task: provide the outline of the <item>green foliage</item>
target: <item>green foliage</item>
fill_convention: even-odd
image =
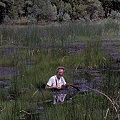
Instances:
[[[51,6],[50,8],[51,3],[50,2],[45,0],[40,0],[42,1],[35,0],[34,3],[33,12],[35,12],[34,15],[35,13],[36,17],[40,17],[37,19],[49,19],[51,16]]]
[[[94,13],[95,9],[96,10],[100,13],[98,13],[98,17],[103,17],[104,14],[103,9],[101,2],[99,2],[99,0],[86,1],[82,0],[78,1],[79,0],[40,0],[42,1],[34,0],[15,0],[2,0],[1,5],[5,4],[6,8],[6,14],[12,19],[17,19],[22,17],[26,17],[30,16],[34,18],[32,19],[37,19],[38,21],[43,19],[46,20],[58,20],[62,21],[63,19],[64,13],[68,15],[70,18],[71,19],[77,19],[86,17],[87,16],[89,20],[90,18],[89,16]]]
[[[5,7],[7,6],[2,2],[0,2],[0,6]]]
[[[61,21],[65,20],[68,21],[65,18],[66,15],[69,16],[69,19],[76,20],[76,19],[78,20],[85,19],[82,21],[89,21],[95,18],[92,16],[96,16],[98,19],[96,20],[99,20],[99,18],[103,18],[107,12],[108,9],[112,9],[114,6],[114,1],[110,0],[111,1],[99,0],[61,0],[40,0],[42,1],[34,0],[3,0],[1,2],[0,1],[1,5],[5,7],[7,16],[9,16],[10,19],[17,19],[23,17],[30,17],[30,15],[32,19],[28,19],[31,21],[30,23],[37,23],[33,21],[38,20],[36,21],[43,20],[50,20],[57,21],[55,20]],[[117,19],[120,19],[119,11],[116,16]],[[113,12],[111,15],[112,18],[114,18]],[[114,9],[116,9],[115,7]]]
[[[14,18],[15,12],[16,10],[15,9],[14,0],[2,0],[3,4],[4,2],[6,6],[6,13],[10,18]]]
[[[72,14],[72,7],[70,3],[65,3],[64,11],[70,14]]]

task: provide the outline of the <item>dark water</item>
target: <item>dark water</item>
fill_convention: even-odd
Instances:
[[[18,68],[14,67],[0,67],[0,76],[10,76],[19,75],[19,71]]]

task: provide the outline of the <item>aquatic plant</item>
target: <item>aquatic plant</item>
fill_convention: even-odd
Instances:
[[[104,117],[110,119],[114,118],[116,114],[112,107],[109,109],[110,104],[108,103],[107,99],[104,98],[103,94],[97,94],[92,92],[88,92],[81,94],[80,93],[73,96],[73,100],[71,104],[67,100],[65,104],[53,105],[52,102],[53,97],[50,91],[44,90],[45,85],[49,78],[56,73],[56,68],[60,65],[65,66],[66,70],[66,74],[65,75],[66,81],[72,83],[74,78],[72,75],[73,71],[77,72],[78,69],[91,70],[102,69],[108,71],[106,72],[102,71],[105,78],[107,78],[104,85],[100,85],[100,89],[108,95],[115,97],[116,100],[117,97],[117,102],[113,105],[118,106],[119,100],[118,96],[119,82],[119,74],[113,74],[108,70],[113,70],[112,66],[113,62],[109,57],[107,53],[104,52],[102,42],[102,37],[109,37],[108,31],[104,31],[104,24],[100,25],[97,23],[93,25],[93,23],[89,24],[81,24],[77,23],[75,24],[62,25],[54,26],[43,26],[45,27],[35,26],[20,27],[14,26],[0,26],[1,31],[0,32],[1,47],[2,47],[1,51],[6,50],[9,46],[16,47],[15,51],[10,51],[13,53],[8,53],[8,56],[5,55],[1,55],[1,66],[13,66],[19,68],[19,74],[11,77],[12,81],[10,84],[10,88],[6,94],[0,90],[1,95],[0,99],[1,103],[1,111],[0,118],[3,119],[28,119],[42,119],[46,120],[57,119],[67,119],[71,120],[76,119],[88,119],[95,120],[97,117],[97,120],[103,120]],[[82,75],[78,73],[78,76],[80,80],[85,77],[90,82],[93,77],[92,75],[84,74]],[[107,24],[108,26],[107,30],[116,30],[116,28],[112,28],[112,25]],[[115,101],[111,101],[112,104]],[[8,95],[13,95],[12,97]],[[10,113],[7,115],[8,111]],[[114,92],[111,91],[114,89]],[[9,56],[10,58],[8,61]],[[9,97],[9,99],[6,98]]]

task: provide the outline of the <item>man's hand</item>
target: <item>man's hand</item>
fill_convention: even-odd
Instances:
[[[61,89],[61,86],[59,85],[55,87],[58,89]]]
[[[54,87],[46,85],[45,88],[46,89],[61,89],[61,86],[58,86]]]
[[[79,87],[69,83],[68,84],[67,82],[66,87],[72,87],[76,89],[78,90],[76,91],[80,91]]]

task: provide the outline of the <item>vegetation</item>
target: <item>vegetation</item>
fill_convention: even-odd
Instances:
[[[109,0],[111,1],[105,0],[40,0],[42,1],[34,0],[1,0],[0,4],[1,12],[2,17],[0,18],[0,22],[4,22],[6,24],[29,24],[38,23],[44,21],[56,21],[60,22],[65,21],[76,21],[74,20],[83,21],[92,21],[90,20],[96,21],[103,18],[111,16],[114,11],[116,17],[114,18],[118,19],[120,18],[119,7],[120,2],[119,1]]]
[[[4,86],[0,86],[1,90],[0,105],[1,110],[0,113],[0,119],[7,120],[14,120],[25,119],[34,120],[38,119],[45,120],[60,119],[67,120],[80,119],[84,120],[88,119],[95,120],[108,120],[117,119],[119,115],[119,75],[109,71],[113,62],[109,60],[108,54],[101,50],[103,46],[101,40],[106,38],[119,37],[119,21],[111,21],[111,18],[110,21],[102,21],[102,25],[100,22],[85,24],[76,23],[72,24],[61,24],[58,26],[46,26],[42,27],[33,25],[23,27],[19,26],[0,26],[0,53],[1,51],[0,58],[1,58],[0,63],[1,67],[14,67],[19,69],[19,74],[12,76],[1,76],[0,80],[7,79],[11,79],[12,81],[9,87],[10,87],[8,91],[3,91]],[[66,81],[72,83],[73,81],[72,70],[83,69],[91,70],[102,69],[107,69],[103,74],[107,79],[104,84],[100,84],[100,91],[96,91],[92,89],[93,92],[88,92],[83,94],[77,93],[72,97],[73,99],[72,104],[67,101],[63,104],[57,105],[53,105],[52,102],[53,97],[50,91],[44,90],[45,85],[50,76],[54,75],[56,68],[60,65],[65,66],[66,70],[66,74],[65,75]],[[85,48],[79,47],[79,43],[84,43]],[[86,75],[85,77],[91,81],[91,78]],[[74,52],[77,48],[82,50],[80,51]],[[79,79],[83,79],[81,75]],[[8,50],[5,48],[9,48]]]

